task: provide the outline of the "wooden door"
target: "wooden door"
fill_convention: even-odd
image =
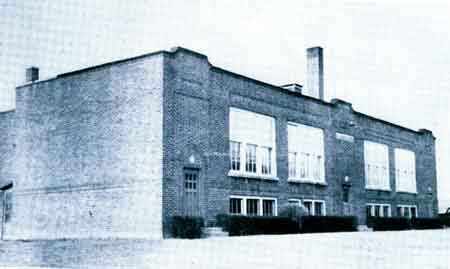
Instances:
[[[184,215],[189,216],[200,216],[199,203],[199,169],[184,168],[183,195],[183,210]]]

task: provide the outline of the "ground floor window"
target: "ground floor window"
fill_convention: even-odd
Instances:
[[[370,203],[366,204],[366,211],[367,217],[390,217],[391,215],[391,206],[388,204],[381,204],[373,203]]]
[[[229,202],[229,213],[232,214],[254,216],[277,216],[277,199],[275,198],[260,197],[246,196],[231,196]]]
[[[307,211],[309,215],[314,216],[325,216],[326,214],[325,205],[325,201],[321,200],[314,200],[306,199],[301,202]]]
[[[400,217],[408,217],[406,218],[416,217],[418,216],[417,207],[418,206],[412,205],[398,205],[397,208],[397,215]]]

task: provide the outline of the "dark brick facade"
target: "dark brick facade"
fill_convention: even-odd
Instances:
[[[51,80],[33,83],[17,88],[17,111],[0,114],[1,137],[0,180],[14,182],[14,213],[5,233],[7,238],[130,237],[151,238],[161,236],[170,237],[171,216],[185,214],[184,169],[195,169],[199,172],[198,191],[199,206],[197,214],[212,222],[217,214],[228,212],[230,195],[261,196],[276,197],[280,206],[292,198],[325,200],[327,215],[357,215],[361,224],[365,223],[365,204],[380,202],[391,204],[393,216],[397,204],[417,204],[420,217],[437,215],[435,150],[433,134],[426,130],[415,131],[364,115],[353,110],[351,104],[336,99],[329,103],[211,66],[206,56],[181,48],[168,52],[164,51],[61,75]],[[228,176],[229,168],[229,107],[236,107],[275,117],[277,180],[232,177]],[[324,129],[326,185],[288,182],[287,124],[290,120]],[[391,191],[365,190],[364,160],[363,143],[365,139],[389,145]],[[399,193],[395,192],[394,151],[396,147],[408,149],[416,153],[417,194]],[[49,214],[35,214],[28,209],[34,200],[46,205],[34,211],[58,210],[57,221]],[[344,176],[349,176],[349,202],[343,203]],[[40,230],[47,226],[45,234]]]
[[[415,131],[364,115],[353,110],[351,104],[338,100],[328,103],[258,81],[212,66],[203,55],[180,48],[166,58],[164,74],[165,103],[164,138],[164,174],[163,207],[165,235],[169,236],[170,216],[181,214],[181,197],[183,190],[183,166],[189,166],[188,157],[194,154],[199,162],[201,180],[200,197],[200,214],[208,221],[213,221],[216,214],[228,212],[229,195],[262,196],[277,197],[279,206],[292,198],[325,200],[327,215],[340,215],[349,214],[358,216],[360,224],[364,224],[366,215],[365,209],[366,203],[386,203],[391,205],[392,215],[396,214],[395,209],[397,204],[416,204],[421,217],[435,216],[437,212],[435,153],[434,136],[427,130]],[[233,177],[227,176],[229,169],[229,110],[230,106],[244,109],[271,116],[276,119],[276,152],[278,181]],[[287,121],[292,121],[318,127],[324,129],[325,149],[325,174],[327,185],[288,182],[287,139]],[[366,190],[365,186],[363,140],[370,140],[388,145],[389,149],[391,191]],[[397,146],[416,153],[416,168],[417,194],[399,193],[395,191],[394,150]],[[344,176],[350,177],[348,204],[343,202]],[[337,133],[353,136],[353,142],[335,138]]]

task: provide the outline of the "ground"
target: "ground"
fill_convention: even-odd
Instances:
[[[274,268],[320,268],[347,269],[358,268],[419,268],[423,269],[442,268],[450,268],[450,229],[442,230],[388,232],[368,232],[258,236],[236,237],[189,240],[172,239],[156,241],[116,240],[69,240],[47,241],[5,241],[0,243],[0,267],[18,266],[105,268],[109,267],[150,268],[236,268],[253,268],[257,269]]]

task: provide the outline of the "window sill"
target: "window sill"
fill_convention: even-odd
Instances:
[[[381,191],[390,192],[393,191],[389,188],[384,188],[368,187],[366,185],[365,190],[374,191]]]
[[[233,177],[245,178],[258,179],[265,180],[278,181],[279,179],[278,177],[271,175],[263,175],[257,174],[245,173],[233,171],[229,171],[228,174],[228,176]]]
[[[316,185],[326,186],[329,185],[325,182],[319,182],[311,180],[305,179],[292,178],[288,178],[288,182],[297,183],[313,184]]]

